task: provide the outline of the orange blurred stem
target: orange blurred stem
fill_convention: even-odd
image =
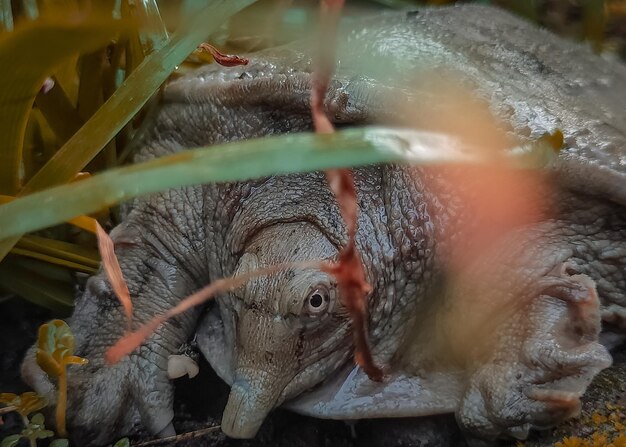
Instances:
[[[67,397],[67,375],[64,364],[62,373],[58,376],[58,399],[56,409],[56,414],[57,432],[58,436],[64,438],[67,436],[66,427],[66,419]]]

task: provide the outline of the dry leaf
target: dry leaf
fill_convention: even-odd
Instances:
[[[100,225],[96,221],[96,232],[98,241],[98,245],[102,261],[102,265],[114,291],[124,309],[126,316],[129,329],[132,319],[133,309],[132,302],[128,288],[123,276],[120,266],[114,251],[114,244],[109,236]]]
[[[204,51],[210,53],[213,58],[215,62],[223,66],[229,67],[243,65],[247,65],[249,61],[245,58],[240,57],[235,55],[227,55],[222,53],[213,46],[207,43],[201,43],[198,47],[199,50]]]

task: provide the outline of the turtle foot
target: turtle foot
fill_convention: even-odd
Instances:
[[[595,375],[612,363],[607,350],[597,341],[601,323],[599,302],[593,281],[585,275],[572,274],[567,263],[562,263],[535,283],[539,287],[527,299],[523,296],[517,301],[514,315],[502,321],[495,330],[496,344],[487,357],[475,362],[476,367],[470,377],[467,389],[457,412],[457,420],[463,428],[485,439],[507,436],[525,440],[530,429],[550,427],[578,414],[580,410],[580,398]]]

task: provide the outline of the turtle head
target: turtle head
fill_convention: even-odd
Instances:
[[[298,395],[319,383],[348,360],[351,354],[349,318],[340,302],[335,281],[330,275],[316,268],[301,267],[254,279],[230,295],[224,304],[230,309],[233,325],[232,386],[228,402],[223,415],[222,430],[229,436],[237,438],[250,438],[255,435],[268,413],[283,402]],[[255,236],[240,259],[237,268],[237,275],[279,263],[304,261],[334,258],[339,251],[316,226],[305,223],[282,223],[264,229]]]

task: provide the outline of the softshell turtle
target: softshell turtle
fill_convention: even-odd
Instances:
[[[553,425],[577,413],[580,397],[596,373],[610,364],[611,356],[599,340],[602,320],[608,332],[624,331],[626,311],[626,69],[496,8],[468,6],[385,13],[349,20],[342,25],[337,71],[327,96],[328,113],[337,125],[379,123],[425,126],[444,95],[427,79],[448,77],[488,107],[508,137],[528,142],[561,128],[565,146],[551,172],[548,212],[540,219],[500,234],[488,250],[474,253],[455,281],[447,282],[444,254],[465,249],[463,237],[455,237],[460,228],[491,225],[487,219],[477,220],[457,194],[464,186],[451,184],[440,170],[391,165],[354,169],[360,209],[357,243],[372,290],[368,297],[369,339],[376,362],[388,373],[383,383],[372,382],[352,363],[351,322],[331,276],[314,268],[297,268],[251,281],[245,286],[217,299],[203,319],[197,308],[164,324],[142,347],[115,366],[107,367],[102,356],[124,331],[124,314],[102,271],[90,279],[69,323],[76,335],[76,355],[89,358],[90,364],[70,371],[70,430],[84,442],[103,443],[130,431],[137,422],[155,433],[171,433],[173,386],[166,374],[168,357],[197,332],[203,352],[217,373],[232,386],[222,423],[223,432],[233,437],[252,438],[269,412],[280,404],[314,417],[346,419],[407,416],[454,412],[461,427],[485,439],[503,436],[525,437],[531,428]],[[138,324],[163,311],[213,279],[281,262],[334,258],[345,241],[345,229],[335,201],[321,172],[244,182],[179,188],[136,200],[123,223],[110,232],[133,299]],[[304,42],[251,54],[249,65],[241,67],[206,66],[167,85],[160,108],[139,141],[138,161],[193,147],[311,128],[309,93],[312,65]],[[52,386],[30,356],[24,361],[23,376],[39,393],[50,394]]]

